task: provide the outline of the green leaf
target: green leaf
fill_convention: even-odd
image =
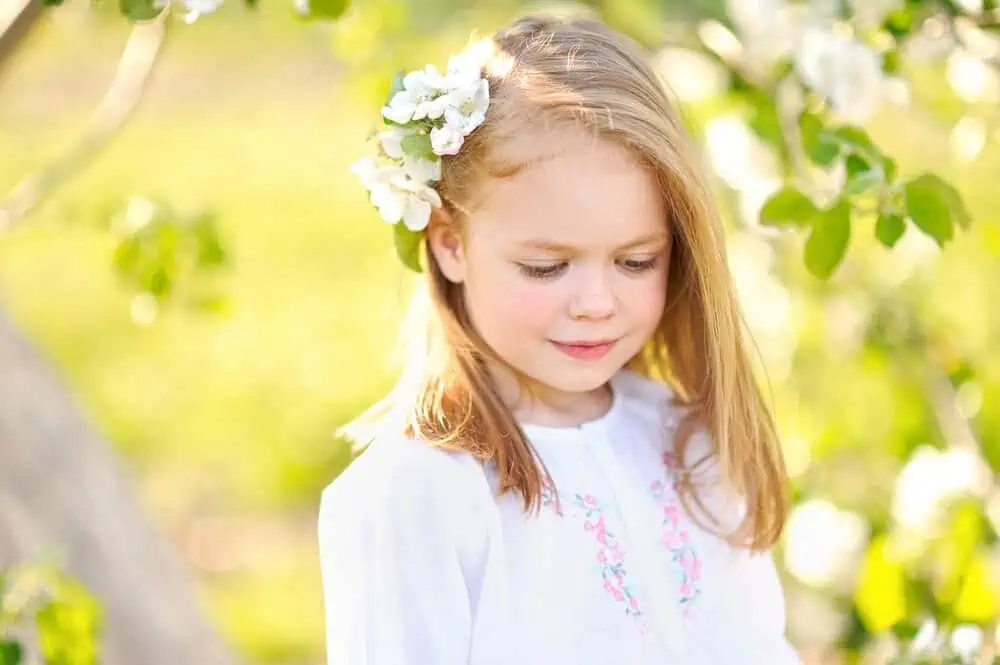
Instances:
[[[902,57],[898,48],[893,48],[882,53],[882,69],[887,74],[897,74],[900,72],[902,65]]]
[[[891,626],[891,631],[897,639],[906,641],[911,640],[916,636],[919,630],[920,626],[913,621],[904,619],[895,623]]]
[[[96,601],[82,585],[62,576],[58,583],[54,599],[39,609],[35,617],[39,646],[46,665],[97,665],[97,638],[101,623],[101,610]]]
[[[880,214],[877,219],[876,226],[876,236],[883,245],[892,248],[905,232],[905,220],[902,215],[894,214]]]
[[[423,232],[412,231],[401,222],[394,224],[394,242],[397,254],[399,258],[405,266],[418,273],[422,272],[422,268],[420,264],[420,251]]]
[[[914,25],[914,19],[912,9],[908,7],[904,6],[893,10],[886,14],[883,23],[883,28],[894,37],[899,38],[905,37],[912,32]]]
[[[768,198],[761,208],[759,217],[761,224],[771,226],[795,225],[800,226],[808,225],[813,217],[817,213],[817,209],[810,199],[793,187],[784,187]]]
[[[21,645],[19,643],[9,640],[0,641],[0,665],[18,665],[22,662],[23,652]]]
[[[868,133],[860,127],[845,125],[828,132],[830,139],[838,143],[842,151],[856,155],[873,166],[877,165],[881,167],[886,182],[891,182],[895,177],[897,170],[896,162],[880,150],[872,141]]]
[[[933,187],[938,193],[941,198],[947,201],[950,210],[954,219],[963,229],[968,228],[972,220],[971,216],[966,207],[959,192],[951,185],[940,177],[932,173],[920,175],[920,179],[924,179],[928,186]]]
[[[202,268],[215,268],[223,266],[228,262],[228,256],[219,233],[215,217],[209,214],[202,214],[193,221],[191,229],[196,249],[196,261],[198,266]]]
[[[300,0],[295,3],[298,15],[302,18],[309,20],[334,20],[342,16],[349,6],[350,0]]]
[[[845,199],[839,199],[837,203],[829,209],[821,212],[814,217],[812,232],[807,240],[805,248],[805,264],[809,271],[815,276],[821,279],[827,279],[833,274],[845,255],[850,235],[850,205]]]
[[[164,10],[166,4],[160,4],[153,0],[119,0],[119,8],[121,13],[131,21],[142,22],[151,20],[155,18]]]
[[[892,183],[897,173],[897,165],[894,159],[886,155],[883,155],[882,166],[886,183]]]
[[[810,160],[819,165],[828,166],[833,163],[840,153],[840,147],[837,141],[833,140],[824,128],[821,120],[815,114],[805,111],[799,116],[799,127],[804,149]]]
[[[779,80],[784,78],[794,72],[794,63],[792,59],[789,58],[785,58],[780,60],[772,67],[771,76],[774,80]]]
[[[404,152],[409,155],[420,157],[433,161],[439,158],[434,152],[429,134],[423,133],[414,133],[408,135],[402,140],[401,145]]]
[[[844,125],[833,130],[832,136],[843,148],[866,158],[871,162],[881,161],[882,157],[881,151],[875,146],[867,132],[863,129],[859,127],[850,125]]]
[[[941,247],[953,237],[955,221],[964,228],[968,226],[970,218],[958,192],[950,185],[935,174],[925,173],[906,183],[904,191],[907,211],[908,215],[918,227],[937,241]]]
[[[843,190],[844,194],[850,196],[860,194],[879,184],[882,180],[882,173],[880,168],[874,167],[868,162],[855,154],[850,154],[845,161],[847,177]]]
[[[783,160],[787,157],[787,147],[781,125],[781,121],[773,95],[763,93],[758,87],[752,87],[743,93],[743,97],[750,105],[750,112],[747,125],[764,141],[776,149]]]

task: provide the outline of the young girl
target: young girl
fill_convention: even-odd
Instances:
[[[800,662],[786,640],[782,591],[768,550],[778,537],[786,515],[785,474],[773,423],[756,385],[724,252],[721,228],[677,114],[638,46],[597,22],[530,16],[503,28],[482,48],[459,55],[442,75],[431,67],[409,74],[385,108],[380,157],[356,168],[384,219],[396,223],[398,242],[425,241],[427,317],[406,329],[414,344],[401,382],[379,409],[378,434],[362,455],[323,493],[319,530],[330,665],[784,665]]]

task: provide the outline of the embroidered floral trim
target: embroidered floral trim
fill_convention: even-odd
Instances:
[[[625,553],[615,535],[607,531],[604,512],[606,507],[593,495],[576,493],[569,503],[569,516],[582,520],[584,530],[593,534],[598,547],[595,557],[605,591],[617,602],[623,604],[627,616],[643,618],[638,622],[642,634],[648,632],[645,616],[628,583],[624,560]],[[688,618],[696,598],[701,595],[703,564],[692,543],[691,534],[685,524],[676,494],[658,479],[650,485],[649,490],[662,515],[660,544],[669,552],[677,580],[677,589],[683,617]],[[561,516],[567,515],[566,504],[561,503],[550,483],[544,483],[542,489],[542,505]],[[665,452],[661,459],[672,478],[677,468],[676,460],[671,452]]]
[[[663,515],[661,538],[661,544],[670,552],[677,576],[677,586],[683,615],[688,618],[694,601],[701,593],[702,563],[692,544],[690,531],[684,526],[675,491],[668,491],[663,482],[656,481],[649,486],[652,497],[658,504]],[[677,468],[676,459],[672,453],[666,451],[661,458],[672,477]]]
[[[603,581],[603,588],[615,601],[623,605],[626,615],[632,617],[644,616],[637,599],[626,582],[626,571],[624,563],[624,552],[616,536],[607,530],[604,513],[604,508],[596,498],[589,494],[575,494],[571,504],[574,517],[582,518],[584,530],[593,534],[597,545],[595,559]],[[551,506],[560,515],[564,515],[563,507],[550,486],[544,485],[542,492],[543,506]]]

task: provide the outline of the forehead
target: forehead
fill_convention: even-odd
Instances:
[[[581,130],[561,130],[522,136],[505,146],[508,162],[521,166],[507,175],[490,178],[484,183],[470,219],[468,233],[488,235],[494,241],[516,242],[541,239],[568,246],[584,248],[616,247],[639,237],[666,231],[667,212],[664,198],[653,173],[616,141],[586,133]]]

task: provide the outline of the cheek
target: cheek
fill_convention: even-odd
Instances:
[[[633,281],[627,285],[619,299],[620,305],[628,314],[630,319],[636,324],[651,331],[659,324],[663,313],[666,294],[666,286],[665,277],[662,273],[659,277]]]
[[[526,279],[514,271],[493,271],[491,275],[473,274],[467,281],[467,291],[468,305],[474,320],[484,336],[489,337],[493,333],[504,331],[506,336],[528,331],[546,331],[557,320],[565,308],[563,299],[552,285]]]

